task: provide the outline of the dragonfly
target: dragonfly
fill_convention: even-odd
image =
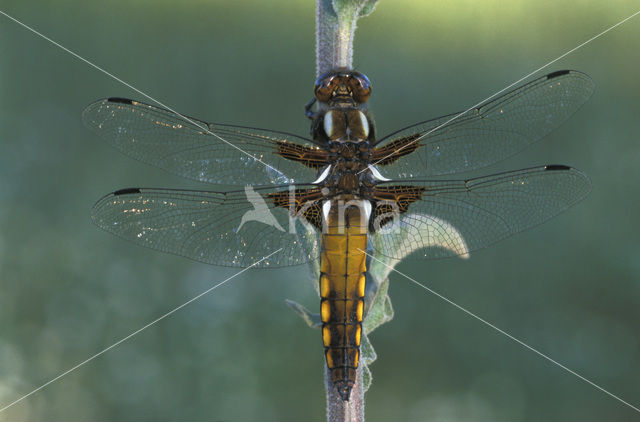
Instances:
[[[310,138],[280,131],[206,122],[132,99],[108,98],[94,102],[82,112],[85,124],[113,147],[138,160],[192,180],[225,187],[217,190],[185,190],[146,188],[123,188],[101,198],[92,209],[92,219],[100,228],[143,246],[218,266],[277,268],[319,261],[320,312],[325,360],[333,383],[343,400],[349,401],[359,363],[367,269],[366,252],[398,260],[408,256],[429,259],[463,256],[548,220],[584,198],[591,188],[587,175],[566,165],[547,165],[470,178],[454,178],[450,175],[483,168],[512,156],[548,134],[568,118],[591,96],[595,85],[587,75],[573,70],[557,71],[538,78],[463,113],[456,113],[417,123],[379,138],[367,104],[372,92],[371,82],[362,72],[340,68],[321,75],[314,84],[314,100],[304,109],[311,122]]]

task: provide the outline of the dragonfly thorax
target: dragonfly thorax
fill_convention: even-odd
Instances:
[[[366,141],[348,141],[344,142],[330,142],[327,148],[331,160],[336,164],[342,162],[346,163],[350,161],[367,161],[370,156],[370,144]]]
[[[336,163],[332,164],[325,176],[319,183],[325,190],[327,197],[332,197],[340,195],[354,195],[361,198],[369,198],[371,190],[375,185],[376,181],[366,163],[359,160],[347,160],[339,159]]]
[[[327,139],[335,142],[354,141],[363,141],[368,139],[370,132],[370,126],[367,117],[362,110],[351,108],[333,108],[326,111],[322,118],[323,123],[322,128]]]

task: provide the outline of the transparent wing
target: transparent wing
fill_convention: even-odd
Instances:
[[[414,257],[439,258],[455,256],[465,256],[471,251],[486,247],[500,240],[537,225],[553,217],[584,198],[590,190],[589,178],[578,170],[565,166],[553,165],[508,172],[465,180],[429,181],[412,182],[398,186],[399,182],[393,182],[395,191],[421,192],[421,197],[410,204],[407,211],[399,215],[396,220],[385,225],[371,237],[375,249],[384,256],[400,259],[416,251],[421,251]]]
[[[419,123],[393,133],[381,139],[372,154],[372,162],[377,162],[383,175],[390,178],[424,177],[451,174],[481,168],[512,156],[543,137],[567,119],[590,97],[594,90],[594,83],[586,74],[567,70],[552,73],[513,90],[472,110],[452,120],[458,113]]]
[[[83,111],[83,119],[86,125],[109,143],[124,153],[138,160],[161,168],[184,177],[204,182],[228,185],[254,184],[258,185],[308,182],[314,180],[318,169],[323,165],[323,151],[312,145],[311,141],[288,133],[236,126],[206,123],[192,118],[185,119],[168,110],[131,100],[116,98],[98,100]],[[293,159],[282,158],[286,154]]]
[[[224,193],[201,191],[132,188],[118,191],[107,195],[98,201],[92,211],[92,219],[99,227],[120,237],[146,247],[215,265],[246,267],[281,248],[279,252],[261,263],[256,267],[278,267],[301,264],[317,258],[318,254],[317,232],[302,220],[297,218],[293,219],[290,227],[289,211],[276,205],[269,199],[269,194],[281,195],[285,199],[289,191],[257,188]]]

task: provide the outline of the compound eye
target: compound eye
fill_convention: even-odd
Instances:
[[[364,75],[360,73],[354,73],[349,83],[352,91],[354,100],[359,103],[363,103],[367,102],[371,94],[371,84],[368,78]]]
[[[330,76],[324,75],[317,79],[314,90],[315,95],[318,101],[322,102],[326,102],[330,99],[335,88],[334,75]]]

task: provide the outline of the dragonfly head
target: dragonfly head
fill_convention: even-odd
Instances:
[[[314,90],[316,98],[319,102],[326,103],[350,103],[354,105],[366,103],[371,95],[371,84],[368,78],[363,74],[355,71],[347,70],[341,70],[339,71],[331,71],[322,75],[316,80]]]

